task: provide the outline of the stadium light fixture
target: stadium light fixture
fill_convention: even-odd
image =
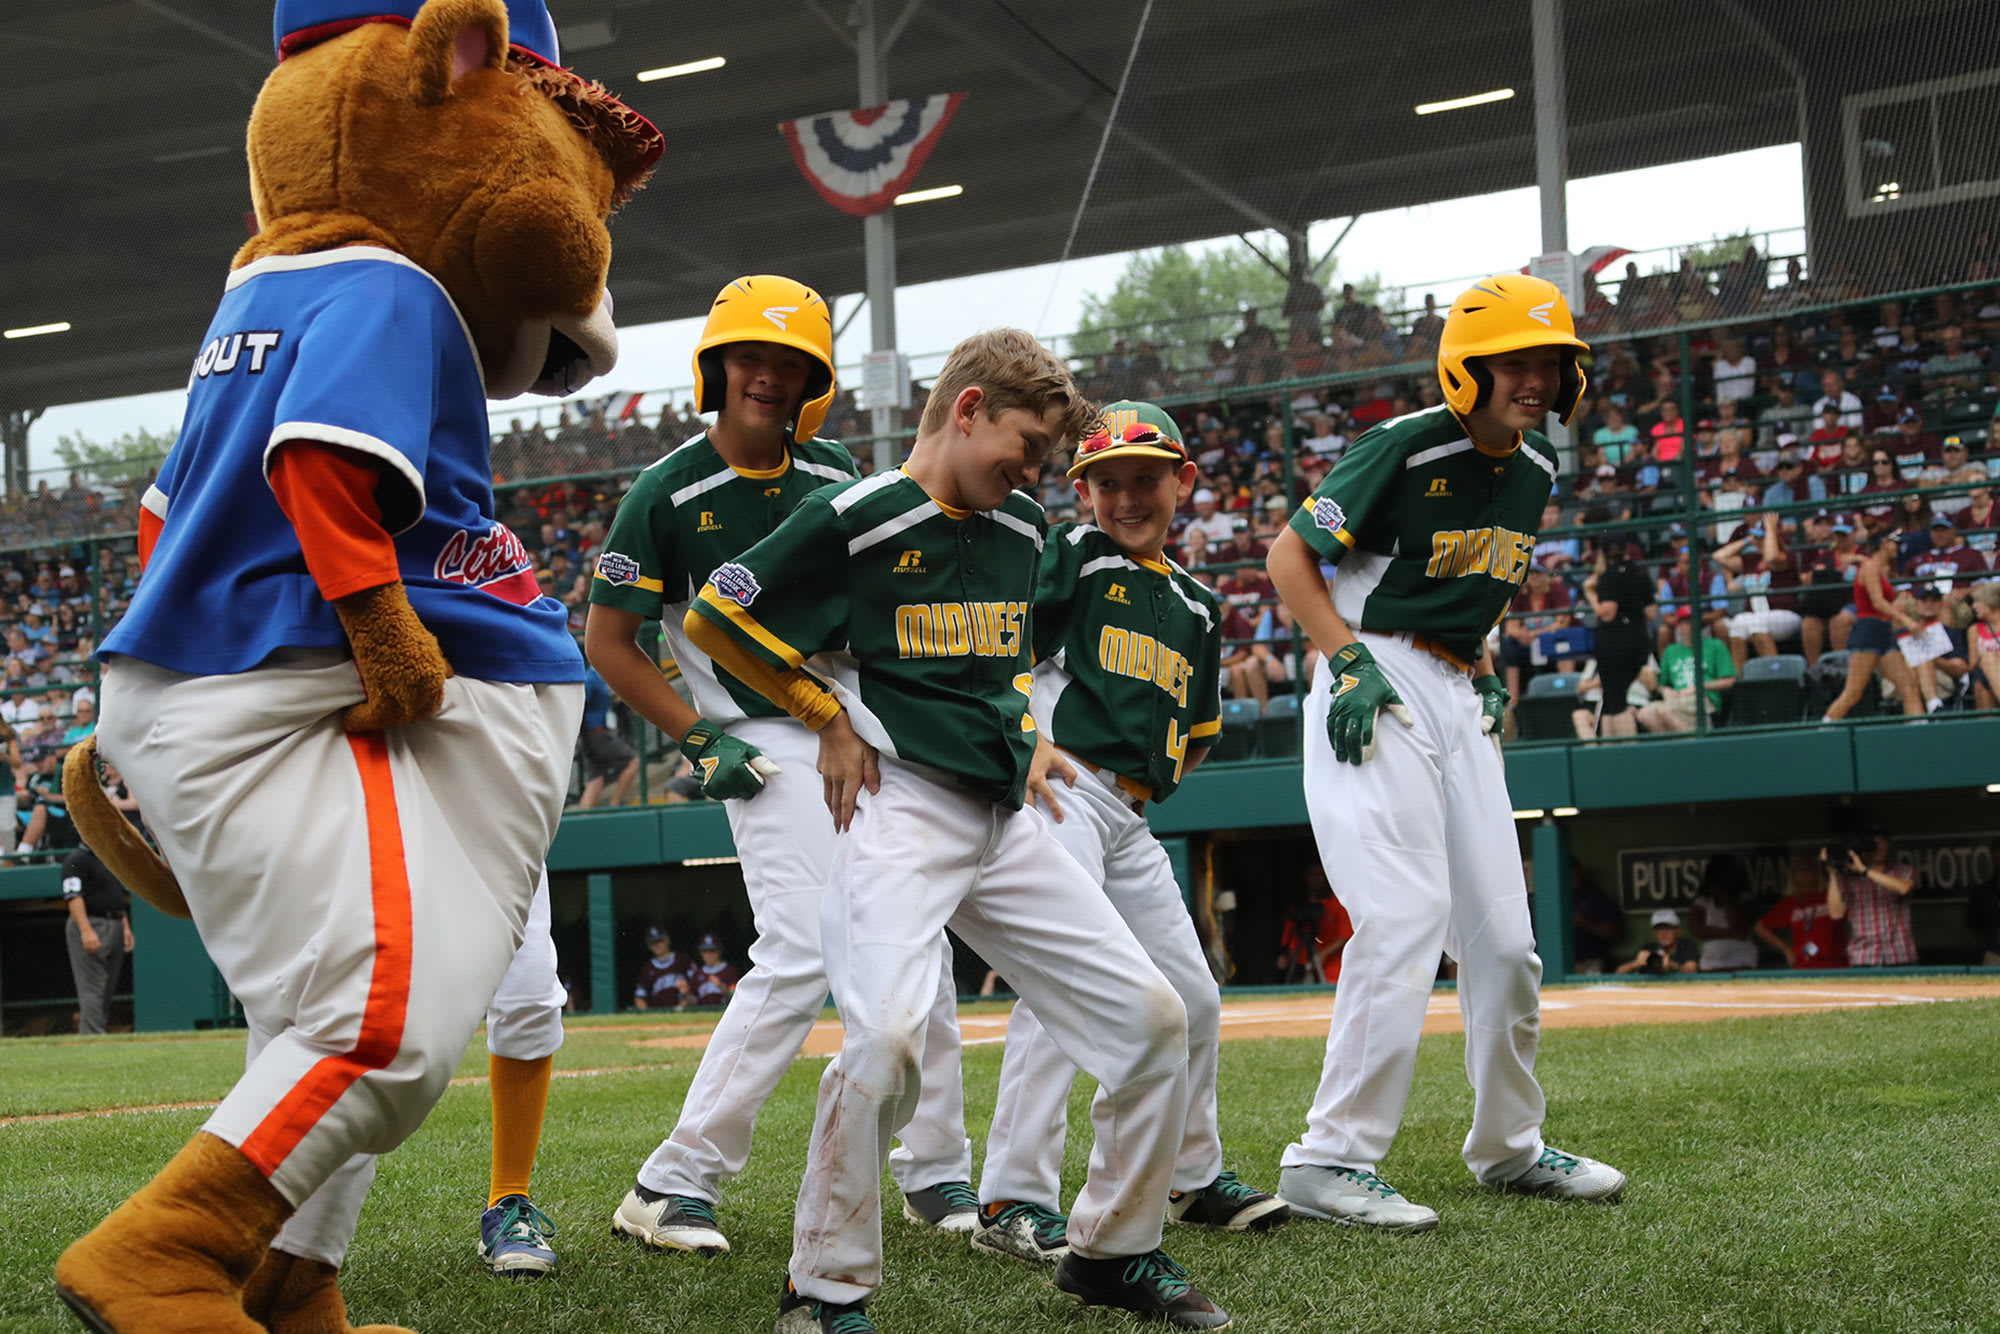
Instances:
[[[1986,785],[1986,792],[1990,794],[2000,794],[2000,782]]]
[[[893,203],[898,206],[960,196],[963,192],[963,185],[951,185],[903,193],[895,197]]]
[[[1518,821],[1542,819],[1546,813],[1543,809],[1515,809],[1512,813],[1514,819]]]
[[[1550,814],[1557,818],[1564,818],[1577,816],[1579,812],[1578,808],[1572,807],[1559,807],[1551,809]]]
[[[8,329],[1,336],[8,340],[12,340],[70,331],[72,327],[69,321],[62,321],[45,324]]]
[[[640,83],[645,83],[718,69],[726,66],[726,57],[716,56],[685,63],[641,71],[635,77]]]
[[[740,858],[736,856],[715,856],[711,857],[692,857],[682,859],[680,863],[683,867],[694,866],[735,865],[740,863]]]
[[[1516,95],[1513,88],[1503,88],[1468,96],[1417,105],[1414,109],[1417,115],[1427,115],[1512,99]]]

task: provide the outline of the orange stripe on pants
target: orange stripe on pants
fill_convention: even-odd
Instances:
[[[349,1052],[319,1059],[241,1144],[240,1149],[268,1178],[348,1088],[366,1073],[386,1067],[400,1050],[408,1003],[412,954],[412,914],[409,880],[387,744],[381,731],[348,737],[361,779],[366,817],[374,926],[374,958],[368,995],[356,1044]]]

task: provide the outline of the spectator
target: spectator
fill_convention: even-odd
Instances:
[[[1877,830],[1866,836],[1871,850],[1865,855],[1851,847],[1844,850],[1844,857],[1836,857],[1837,849],[1823,849],[1828,879],[1828,901],[1831,915],[1848,923],[1848,960],[1853,967],[1910,965],[1918,961],[1908,900],[1915,883],[1915,870],[1906,859],[1891,860],[1891,841]]]
[[[1675,613],[1675,640],[1661,654],[1658,676],[1662,698],[1637,710],[1636,725],[1651,733],[1683,733],[1693,731],[1696,725],[1694,656],[1691,607],[1681,606]],[[1722,692],[1735,685],[1736,665],[1723,639],[1704,634],[1702,641],[1703,692],[1705,699],[1705,715],[1711,716],[1720,705]]]
[[[64,928],[69,960],[78,995],[80,1035],[107,1033],[111,1001],[117,991],[126,956],[135,945],[129,914],[130,895],[91,850],[78,845],[65,859],[62,869],[62,895],[69,918]]]
[[[73,723],[62,735],[61,744],[65,750],[69,747],[89,738],[93,734],[96,723],[94,712],[94,698],[80,692],[80,697],[76,699],[74,706]]]
[[[1759,523],[1748,526],[1743,535],[1717,549],[1714,560],[1729,573],[1729,586],[1735,601],[1728,623],[1731,655],[1739,671],[1753,649],[1757,656],[1775,656],[1778,643],[1801,633],[1802,619],[1798,609],[1799,572],[1783,540],[1782,527],[1775,514],[1766,513]]]
[[[1774,507],[1806,501],[1823,501],[1828,498],[1824,481],[1816,475],[1807,475],[1803,462],[1796,449],[1786,448],[1781,451],[1777,462],[1775,480],[1765,487],[1762,497],[1762,504]]]
[[[2000,873],[1990,874],[1982,884],[1973,887],[1968,891],[1966,924],[1981,955],[1980,963],[1989,967],[2000,965]],[[1989,847],[1989,865],[2000,866],[2000,848]]]
[[[698,944],[699,962],[687,973],[688,1003],[694,1006],[709,1007],[725,1005],[739,982],[738,970],[723,959],[720,939],[711,932],[703,936]]]
[[[1941,443],[1937,435],[1926,430],[1922,413],[1913,407],[1904,409],[1898,414],[1894,438],[1884,441],[1882,447],[1895,458],[1899,475],[1909,484],[1915,484],[1926,466],[1940,460]]]
[[[1698,970],[1700,954],[1691,943],[1680,937],[1680,915],[1674,909],[1660,909],[1651,915],[1652,944],[1640,949],[1632,959],[1616,968],[1618,974],[1644,973],[1657,975],[1691,973]]]
[[[1350,917],[1328,886],[1323,869],[1315,865],[1307,871],[1306,898],[1289,908],[1280,936],[1276,965],[1282,984],[1313,983],[1328,985],[1338,982],[1344,948],[1355,934]]]
[[[688,975],[693,962],[674,951],[669,933],[661,926],[651,925],[646,928],[644,939],[650,956],[640,971],[634,994],[634,1005],[637,1010],[678,1009],[683,1005],[690,990]]]
[[[1959,596],[1988,571],[1988,565],[1981,553],[1967,543],[1958,531],[1956,517],[1947,511],[1931,514],[1928,526],[1928,548],[1910,555],[1906,560],[1905,573],[1912,577],[1931,581]]]
[[[613,699],[611,690],[594,668],[586,666],[584,707],[582,715],[580,743],[586,779],[576,806],[586,809],[596,806],[607,778],[613,778],[614,789],[610,805],[625,806],[639,767],[639,756],[609,725],[609,710]]]
[[[1426,294],[1422,313],[1411,323],[1409,357],[1413,361],[1426,360],[1434,356],[1444,327],[1444,319],[1437,311],[1435,294]]]
[[[1912,664],[1912,671],[1926,711],[1935,712],[1957,697],[1970,671],[1965,634],[1944,619],[1944,594],[1934,583],[1913,587],[1907,604],[1919,625],[1915,635],[1919,640],[1943,630],[1948,645],[1943,652]],[[1940,688],[1939,675],[1949,679],[1949,687]]]
[[[1837,410],[1837,425],[1856,430],[1863,428],[1863,406],[1859,398],[1846,388],[1845,378],[1841,370],[1827,369],[1820,377],[1821,394],[1814,404],[1813,410],[1816,415],[1821,414],[1830,406]]]
[[[1980,381],[1984,368],[1978,353],[1966,346],[1963,331],[1959,325],[1949,324],[1941,330],[1941,350],[1926,362],[1924,379],[1927,401],[1943,401],[1960,396],[1977,394],[1981,387]]]
[[[1670,398],[1659,404],[1659,419],[1649,431],[1652,458],[1660,463],[1674,462],[1682,456],[1685,440],[1685,427],[1677,400]]]
[[[1817,464],[1822,467],[1831,467],[1843,462],[1843,446],[1849,438],[1859,441],[1859,436],[1853,433],[1856,429],[1841,424],[1841,413],[1837,404],[1825,403],[1817,409],[1815,424],[1806,439]]]
[[[1501,656],[1507,688],[1512,699],[1520,700],[1523,685],[1534,672],[1533,657],[1538,636],[1544,632],[1566,628],[1572,623],[1570,594],[1566,585],[1552,580],[1549,570],[1541,564],[1531,564],[1528,569],[1523,586],[1512,602],[1508,618],[1502,622]],[[1558,671],[1575,671],[1574,661],[1564,660],[1557,664]]]
[[[1605,407],[1603,425],[1599,426],[1592,435],[1592,442],[1602,450],[1604,462],[1617,466],[1624,466],[1628,461],[1631,445],[1639,436],[1637,428],[1628,422],[1623,408],[1614,402]]]
[[[1694,902],[1689,930],[1701,943],[1699,967],[1703,973],[1744,970],[1757,967],[1759,953],[1751,937],[1756,920],[1749,908],[1751,889],[1747,870],[1739,857],[1725,854],[1710,857],[1704,867]]]
[[[1847,968],[1847,925],[1830,911],[1829,877],[1823,876],[1818,860],[1803,854],[1791,858],[1790,893],[1767,911],[1757,924],[1755,934],[1782,954],[1788,967],[1798,969]]]
[[[1755,358],[1746,351],[1742,339],[1738,336],[1725,337],[1713,363],[1714,396],[1718,404],[1746,400],[1756,393],[1758,365]]]
[[[1976,707],[1983,709],[2000,708],[2000,659],[2000,583],[1989,582],[1977,585],[1972,591],[1971,600],[1974,617],[1970,631],[1969,655],[1975,665],[1970,679],[1974,689]]]
[[[1758,413],[1757,424],[1761,429],[1774,433],[1796,430],[1813,419],[1812,406],[1798,402],[1795,385],[1789,377],[1778,377],[1773,392],[1773,400]]]
[[[1842,719],[1858,703],[1872,674],[1879,668],[1893,686],[1906,716],[1922,715],[1924,707],[1912,670],[1895,643],[1895,628],[1916,629],[1915,619],[1898,608],[1888,581],[1895,570],[1899,546],[1898,535],[1892,531],[1871,540],[1868,557],[1858,566],[1854,584],[1854,622],[1847,636],[1849,659],[1846,683],[1821,720],[1825,723]]]

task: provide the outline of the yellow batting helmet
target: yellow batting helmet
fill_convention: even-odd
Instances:
[[[1438,368],[1442,391],[1450,408],[1462,418],[1485,404],[1492,388],[1491,378],[1478,359],[1491,355],[1534,347],[1552,346],[1567,349],[1553,405],[1560,421],[1567,424],[1575,413],[1587,383],[1577,363],[1575,351],[1589,346],[1576,336],[1572,315],[1559,288],[1543,279],[1516,273],[1496,275],[1476,283],[1458,296],[1448,313],[1440,341]]]
[[[792,442],[811,439],[823,423],[835,391],[836,377],[833,356],[833,333],[829,308],[816,291],[796,280],[771,274],[741,277],[724,287],[712,305],[694,355],[695,403],[698,412],[719,411],[723,404],[726,381],[720,350],[727,344],[750,341],[773,343],[798,349],[814,360],[791,434]]]

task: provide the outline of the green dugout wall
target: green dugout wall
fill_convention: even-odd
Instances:
[[[1840,806],[1863,805],[1898,834],[2000,829],[2000,808],[1987,785],[2000,786],[2000,715],[1944,715],[1919,724],[1896,718],[1823,727],[1737,728],[1700,737],[1509,746],[1506,772],[1526,854],[1533,857],[1537,936],[1551,979],[1571,972],[1568,878],[1572,852],[1587,864],[1608,865],[1626,847],[1818,838]],[[575,814],[563,823],[549,858],[557,895],[556,928],[568,979],[595,1012],[614,1010],[628,980],[619,978],[619,930],[675,912],[723,917],[747,945],[748,911],[741,908],[729,828],[719,805],[702,803]],[[1298,764],[1288,761],[1206,766],[1152,816],[1185,891],[1191,887],[1191,840],[1213,832],[1302,828],[1307,822]],[[228,998],[191,927],[137,905],[131,977],[137,1027],[146,1032],[231,1023]],[[60,893],[58,867],[43,865],[0,868],[0,900],[56,900]],[[0,975],[0,999],[17,1000],[5,975]]]

